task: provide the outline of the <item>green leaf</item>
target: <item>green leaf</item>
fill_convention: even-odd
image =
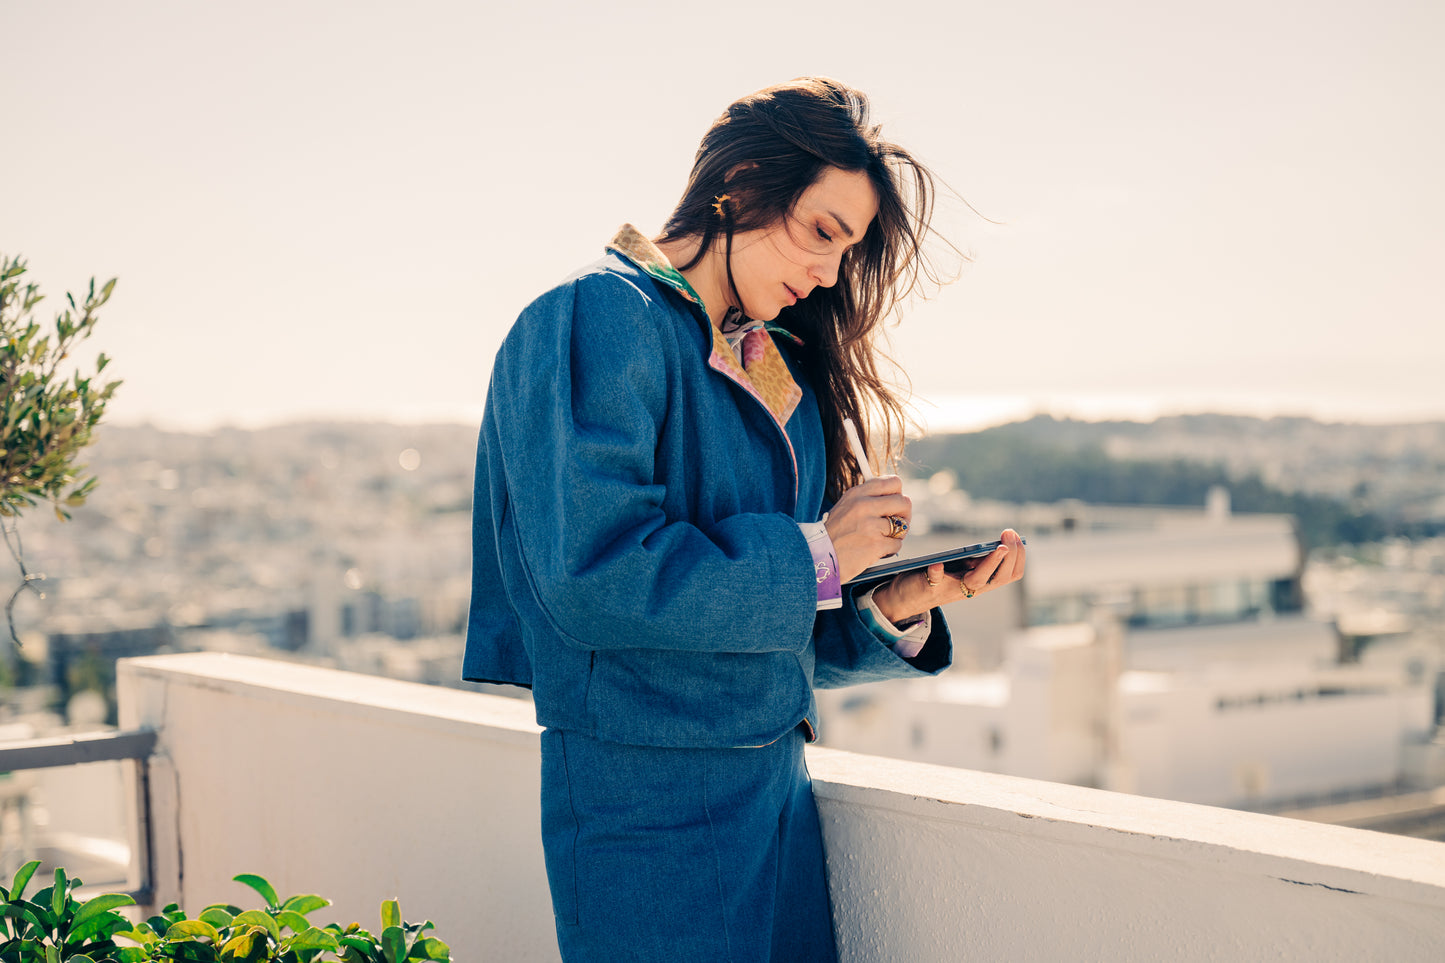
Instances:
[[[375,939],[369,936],[364,937],[353,934],[348,934],[338,937],[338,941],[341,945],[365,954],[368,959],[375,957],[373,951],[376,945]]]
[[[267,913],[255,910],[248,910],[237,915],[232,922],[232,927],[251,926],[259,926],[265,929],[278,943],[281,939],[280,929],[276,919]]]
[[[57,867],[55,871],[55,882],[51,895],[51,903],[54,915],[58,920],[62,915],[66,907],[68,894],[67,889],[67,877],[63,867]],[[58,509],[56,514],[60,514]]]
[[[266,902],[268,907],[276,907],[281,905],[275,890],[267,880],[257,875],[251,874],[241,874],[232,878],[250,887],[260,894]]]
[[[69,935],[64,941],[66,945],[79,944],[94,940],[104,941],[110,939],[116,932],[127,928],[129,924],[125,917],[113,912],[105,912],[91,918],[85,925],[72,928]]]
[[[403,963],[407,953],[405,936],[400,926],[387,926],[383,932],[381,940],[383,955],[387,963]]]
[[[220,950],[220,956],[223,961],[237,961],[237,963],[258,963],[265,958],[267,947],[266,941],[267,931],[264,927],[252,925],[237,933],[224,943]]]
[[[23,919],[35,926],[42,929],[47,928],[38,915],[31,910],[27,904],[19,903],[11,903],[0,906],[0,917]]]
[[[117,931],[111,936],[127,939],[144,946],[156,942],[159,938],[151,927],[144,923],[140,923],[130,929]]]
[[[167,945],[162,952],[164,956],[172,958],[181,963],[214,963],[218,958],[218,950],[213,944],[191,941],[186,941]]]
[[[41,861],[33,860],[20,867],[16,874],[8,898],[13,901],[18,901],[23,897],[23,892]]]
[[[308,949],[338,951],[340,948],[340,944],[335,936],[323,929],[315,927],[309,927],[289,941],[288,945],[294,949]]]
[[[227,909],[220,906],[209,906],[199,914],[198,919],[209,923],[218,928],[230,926],[235,915]]]
[[[394,899],[385,899],[381,904],[380,913],[383,929],[400,926],[402,922],[398,901]]]
[[[119,949],[112,954],[118,963],[147,963],[149,955],[144,947],[125,947]]]
[[[43,949],[45,963],[61,963],[60,952],[60,948],[52,944],[46,944]],[[63,890],[57,889],[58,892]]]
[[[450,946],[438,938],[428,937],[417,941],[413,946],[408,954],[408,960],[451,961]]]
[[[123,894],[106,894],[92,898],[84,903],[75,914],[71,926],[73,930],[78,930],[96,916],[122,906],[135,905],[135,901],[131,896]]]
[[[281,926],[289,928],[297,934],[306,930],[312,926],[303,914],[291,910],[283,909],[275,913],[275,918]]]
[[[314,894],[302,894],[290,897],[280,908],[305,915],[323,907],[331,905],[331,901]]]
[[[186,938],[203,937],[216,944],[221,943],[221,937],[217,928],[210,923],[202,920],[184,920],[175,923],[168,928],[165,934],[165,940],[176,940]]]
[[[66,958],[69,963],[95,963],[95,960],[90,956],[84,953],[71,955]]]

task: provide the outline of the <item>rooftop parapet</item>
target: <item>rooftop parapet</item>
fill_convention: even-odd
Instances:
[[[1207,807],[813,748],[808,755],[823,821],[836,926],[844,962],[957,960],[1436,959],[1445,940],[1445,844]],[[236,873],[260,873],[286,892],[317,892],[334,899],[333,918],[370,921],[383,897],[398,897],[407,915],[432,919],[458,960],[556,961],[538,827],[538,731],[525,702],[259,659],[201,653],[124,660],[119,666],[121,725],[158,732],[149,778],[152,874],[158,904],[176,900],[189,909],[244,898]]]

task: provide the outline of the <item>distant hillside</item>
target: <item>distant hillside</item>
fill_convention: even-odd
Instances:
[[[953,469],[963,488],[980,497],[1027,501],[1051,501],[1068,498],[1107,504],[1202,505],[1210,485],[1227,485],[1237,511],[1287,512],[1296,515],[1310,545],[1376,540],[1390,534],[1424,535],[1445,531],[1445,423],[1391,426],[1327,425],[1304,418],[1263,419],[1218,415],[1165,417],[1152,422],[1080,422],[1043,416],[978,432],[935,436],[911,443],[907,454],[918,472]]]
[[[1108,504],[1202,505],[1210,485],[1227,484],[1237,511],[1286,512],[1297,516],[1310,545],[1371,541],[1390,534],[1424,535],[1445,532],[1445,423],[1387,426],[1325,424],[1302,418],[1264,419],[1219,415],[1162,418],[1152,422],[1080,422],[1043,416],[974,433],[935,436],[910,443],[907,453],[917,473],[952,468],[963,487],[979,497],[1050,502],[1068,497]],[[249,431],[228,428],[202,434],[168,432],[146,427],[103,427],[87,461],[102,480],[95,502],[99,507],[132,476],[208,464],[227,477],[284,485],[335,471],[402,486],[432,510],[461,510],[468,504],[476,433],[475,425],[408,425],[353,423],[307,423]],[[398,453],[406,448],[422,453],[422,469],[414,473],[397,468]]]

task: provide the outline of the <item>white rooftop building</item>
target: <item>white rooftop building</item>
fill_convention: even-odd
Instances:
[[[1275,809],[1432,787],[1445,771],[1445,744],[1436,743],[1438,651],[1414,641],[1393,621],[1361,652],[1351,628],[1305,617],[1301,591],[1302,551],[1288,516],[1231,516],[1219,495],[1204,512],[1067,505],[1015,507],[1029,550],[1027,574],[1019,585],[948,607],[959,664],[989,671],[953,671],[940,677],[820,693],[823,743],[855,751],[1238,808]],[[909,548],[919,554],[962,540],[955,534],[934,533]]]

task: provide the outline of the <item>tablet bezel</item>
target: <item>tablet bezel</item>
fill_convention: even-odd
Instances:
[[[954,548],[921,556],[888,560],[877,563],[842,584],[846,587],[855,588],[885,580],[896,575],[922,569],[939,562],[945,563],[945,571],[956,572],[960,570],[956,567],[950,568],[948,563],[980,558],[992,552],[1002,543],[996,540]],[[1026,539],[1020,539],[1020,544],[1026,544]]]

